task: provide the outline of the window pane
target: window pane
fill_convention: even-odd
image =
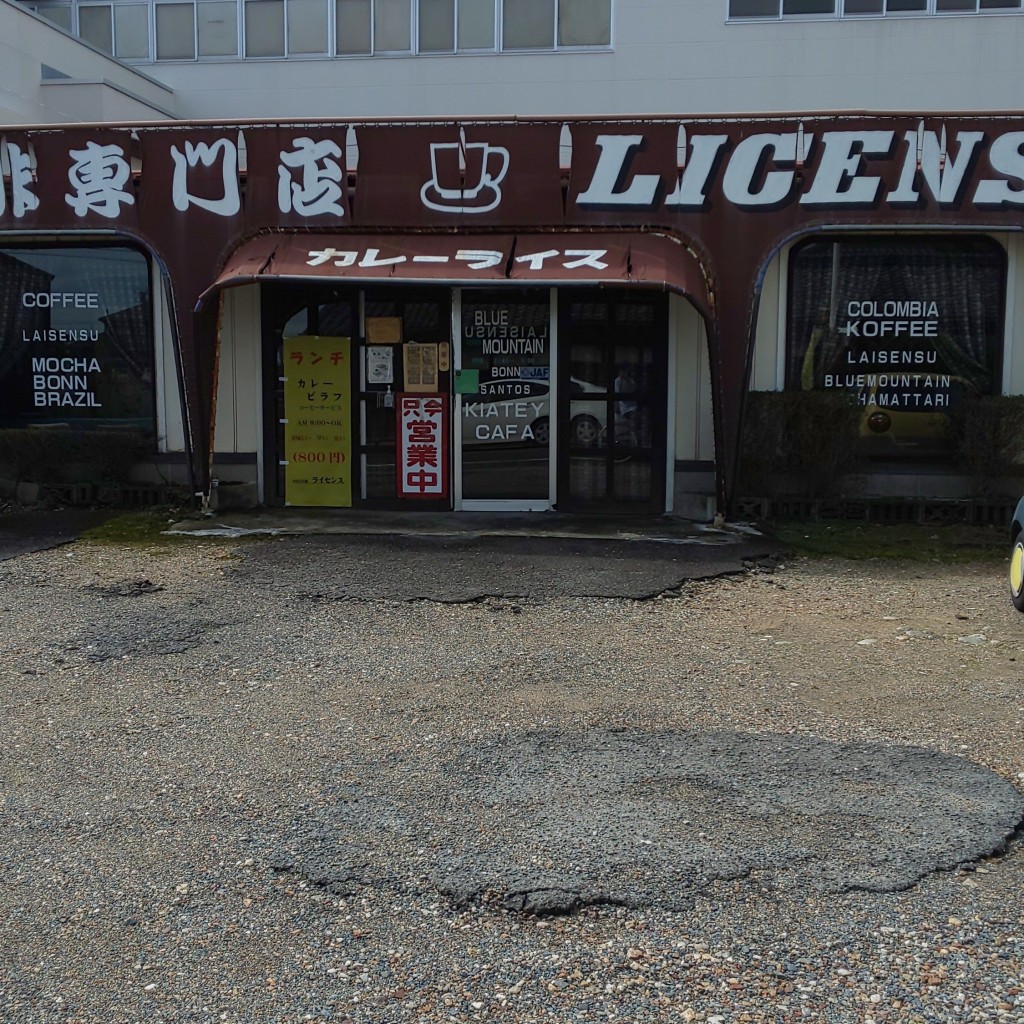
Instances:
[[[109,6],[92,6],[79,8],[79,36],[109,55],[113,53],[113,46],[111,16],[111,10]]]
[[[942,419],[967,394],[1000,394],[1002,307],[1006,278],[1005,252],[994,240],[970,238],[930,240],[880,237],[855,240],[815,241],[794,249],[790,259],[786,388],[796,390],[845,391],[863,407],[860,434],[862,452],[886,457],[919,457],[949,453],[948,421]],[[872,339],[884,330],[885,307],[918,301],[924,311],[922,337],[904,336],[882,345]]]
[[[154,349],[148,261],[140,252],[124,247],[59,247],[5,248],[0,255],[5,274],[0,313],[7,328],[0,336],[0,415],[4,428],[62,424],[75,430],[138,430],[152,438],[154,431]],[[61,398],[61,405],[36,406],[37,389],[27,371],[30,359],[43,354],[49,358],[82,360],[79,380],[64,379],[57,393],[68,394],[67,385],[94,394],[87,407]],[[25,291],[93,294],[97,305],[90,308],[32,309],[20,305],[21,296]],[[91,472],[102,474],[98,449],[95,460],[88,455],[88,434],[81,436],[82,450]],[[27,340],[47,333],[73,340],[47,342],[43,349]],[[108,433],[94,437],[98,444],[107,438],[106,452],[111,453],[115,435]]]
[[[238,48],[237,31],[237,4],[232,0],[217,0],[217,2],[200,3],[197,8],[200,56],[236,56]]]
[[[845,15],[877,15],[883,13],[883,0],[845,0],[843,11]]]
[[[553,48],[554,40],[554,0],[505,0],[503,7],[503,24],[502,49],[543,48]]]
[[[558,42],[560,46],[603,46],[610,45],[610,27],[611,21],[610,0],[559,0]]]
[[[374,0],[374,35],[373,46],[375,52],[408,52],[411,48],[411,23],[410,0]]]
[[[997,9],[1018,9],[1020,6],[1020,0],[981,0],[979,5],[982,10]]]
[[[245,57],[280,56],[284,55],[284,0],[246,0],[245,7]]]
[[[454,49],[454,0],[419,0],[419,51],[426,52],[450,51]]]
[[[115,27],[116,55],[120,58],[147,58],[149,54],[148,6],[136,4],[120,5],[114,8]]]
[[[494,37],[494,0],[459,0],[458,9],[458,49],[493,49],[495,44]]]
[[[328,43],[327,0],[288,0],[287,16],[288,26],[288,53],[293,54],[305,54],[326,53]]]
[[[37,10],[40,15],[66,31],[71,33],[71,26],[72,22],[70,6],[40,6]]]
[[[927,11],[927,0],[887,0],[887,13]]]
[[[194,9],[192,4],[161,4],[156,7],[157,59],[195,59],[194,29]]]
[[[783,15],[835,14],[835,0],[783,0]]]
[[[370,0],[336,0],[336,51],[340,54],[365,54],[371,51],[370,12]]]
[[[729,7],[729,18],[760,17],[778,17],[780,12],[779,0],[730,0]]]

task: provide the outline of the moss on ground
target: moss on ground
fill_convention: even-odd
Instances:
[[[837,520],[805,521],[786,520],[770,524],[769,530],[796,554],[808,557],[839,557],[856,560],[877,559],[961,563],[1004,560],[1008,556],[1010,544],[1007,530],[993,526],[895,524],[891,525]]]
[[[224,538],[198,538],[185,535],[168,534],[164,532],[174,523],[189,517],[188,511],[171,507],[156,507],[116,513],[99,525],[83,532],[81,542],[108,545],[126,545],[157,548],[163,548],[210,539],[220,540]]]

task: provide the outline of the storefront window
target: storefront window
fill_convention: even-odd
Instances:
[[[466,289],[463,293],[461,344],[463,374],[471,374],[476,387],[462,395],[461,420],[463,497],[470,500],[548,501],[550,488],[551,352],[549,293],[545,290],[489,292]]]
[[[916,455],[945,447],[950,417],[966,395],[997,393],[1006,277],[1005,257],[1000,245],[989,239],[859,238],[816,241],[797,247],[791,256],[786,375],[786,389],[845,392],[863,408],[860,432],[866,450],[888,455]]]
[[[127,428],[150,436],[154,435],[154,351],[148,259],[140,252],[124,247],[65,247],[61,248],[9,248],[0,251],[0,427],[63,427],[76,429]]]

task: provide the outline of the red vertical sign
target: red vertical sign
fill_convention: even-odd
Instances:
[[[398,393],[396,406],[397,428],[397,494],[399,498],[444,499],[448,497],[448,396],[443,394],[418,394]]]

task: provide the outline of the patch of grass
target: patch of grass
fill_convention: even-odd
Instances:
[[[838,520],[802,521],[786,520],[770,524],[769,529],[797,555],[808,557],[838,557],[856,560],[880,559],[953,563],[1002,560],[1008,556],[1010,544],[1007,530],[992,526],[894,524],[890,525]]]
[[[100,525],[84,532],[81,538],[82,542],[109,545],[126,545],[152,547],[167,547],[185,542],[194,542],[193,538],[180,535],[168,535],[163,533],[170,525],[188,517],[188,512],[170,507],[155,507],[150,509],[135,510],[114,515]]]

